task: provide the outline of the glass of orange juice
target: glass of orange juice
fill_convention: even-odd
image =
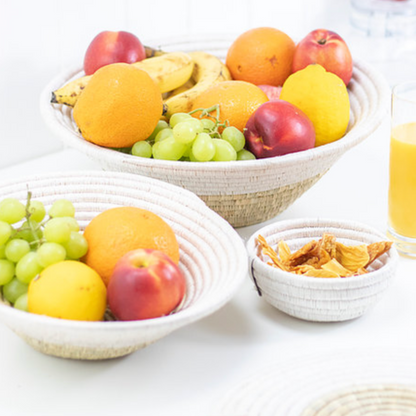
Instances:
[[[393,88],[392,97],[392,117],[390,151],[390,167],[388,205],[388,235],[394,241],[399,252],[405,255],[416,258],[416,81],[398,84]]]

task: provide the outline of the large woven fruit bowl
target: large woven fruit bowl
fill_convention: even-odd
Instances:
[[[178,240],[180,251],[180,267],[186,278],[186,296],[179,309],[170,315],[158,318],[136,321],[113,321],[91,322],[65,320],[23,312],[0,302],[0,320],[33,347],[47,354],[68,358],[83,359],[106,359],[129,354],[154,342],[179,328],[203,318],[217,310],[231,299],[247,275],[247,254],[241,239],[231,226],[191,192],[164,182],[132,174],[83,171],[47,174],[0,183],[0,200],[10,196],[25,201],[29,189],[32,193],[32,198],[43,202],[47,210],[56,199],[67,198],[73,202],[76,210],[76,217],[82,230],[99,212],[118,206],[132,206],[146,209],[162,217],[172,228]]]
[[[52,80],[43,91],[41,98],[41,112],[46,123],[55,134],[67,145],[80,151],[99,163],[106,170],[121,171],[139,174],[159,179],[181,186],[195,193],[234,227],[246,226],[266,221],[282,212],[322,177],[335,162],[347,151],[373,133],[388,113],[390,89],[382,76],[369,65],[357,59],[354,64],[353,76],[348,88],[351,106],[351,115],[348,130],[343,138],[333,143],[309,150],[278,157],[249,161],[197,163],[193,162],[176,162],[141,158],[97,146],[83,139],[72,117],[72,109],[66,106],[50,103],[51,92],[59,88],[72,79],[82,75],[79,67],[65,72]],[[155,42],[150,45],[168,51],[184,51],[203,50],[213,54],[224,60],[227,51],[233,39],[228,36],[217,39],[185,41]]]

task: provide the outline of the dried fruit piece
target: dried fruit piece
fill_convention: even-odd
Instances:
[[[347,269],[334,258],[327,263],[323,265],[322,264],[322,269],[329,271],[331,271],[337,274],[341,277],[346,277],[352,275],[351,271]]]
[[[330,258],[335,258],[336,256],[336,237],[333,235],[328,233],[324,233],[320,241],[319,240],[322,249],[324,250],[329,254]]]
[[[336,245],[336,258],[339,263],[343,266],[350,271],[354,273],[359,269],[366,266],[369,260],[369,256],[366,244],[354,246],[347,246],[341,243],[337,242]]]
[[[289,257],[286,263],[289,268],[291,268],[305,263],[309,259],[315,257],[318,253],[320,249],[320,246],[318,242],[314,240],[312,240],[305,245],[294,253]]]
[[[330,261],[331,257],[326,250],[325,250],[321,248],[320,249],[316,257],[313,257],[309,259],[305,262],[306,265],[310,265],[317,269],[321,268],[322,265]]]
[[[274,265],[282,270],[286,270],[286,268],[282,263],[278,257],[276,253],[268,244],[263,236],[259,235],[257,238],[257,242],[261,245],[262,249],[262,253],[270,257]]]
[[[288,261],[291,255],[291,251],[289,247],[285,241],[281,240],[278,244],[278,253],[282,262],[285,263]]]
[[[342,277],[337,273],[335,272],[330,270],[320,269],[314,269],[314,268],[306,273],[304,274],[307,276],[325,278],[337,278]]]
[[[375,260],[390,249],[393,243],[384,241],[385,242],[381,242],[373,243],[367,246],[367,250],[369,255],[369,259],[365,266],[364,265],[365,269],[369,265]]]

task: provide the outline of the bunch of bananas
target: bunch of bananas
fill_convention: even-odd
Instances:
[[[168,119],[173,113],[184,112],[189,112],[192,108],[194,100],[204,91],[213,85],[222,81],[231,80],[231,76],[226,66],[216,56],[200,51],[187,53],[181,52],[175,52],[167,53],[147,48],[146,53],[147,58],[132,65],[147,72],[158,85],[162,94],[166,97],[164,101],[164,114]],[[88,83],[92,76],[84,76],[70,82],[52,93],[51,103],[63,104],[73,107],[82,91]]]

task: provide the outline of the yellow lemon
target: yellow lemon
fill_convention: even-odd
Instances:
[[[58,318],[65,319],[83,321],[97,321],[102,320],[106,309],[106,288],[98,273],[88,266],[78,261],[63,261],[47,267],[34,279],[30,283],[28,291],[28,310],[32,313]]]
[[[350,115],[350,103],[347,89],[343,81],[336,75],[326,71],[320,64],[313,64],[290,75],[285,82],[281,91],[280,98],[294,105],[304,112],[312,122],[314,126],[316,135],[316,142],[315,147],[333,142],[341,138],[345,133],[348,126]]]

